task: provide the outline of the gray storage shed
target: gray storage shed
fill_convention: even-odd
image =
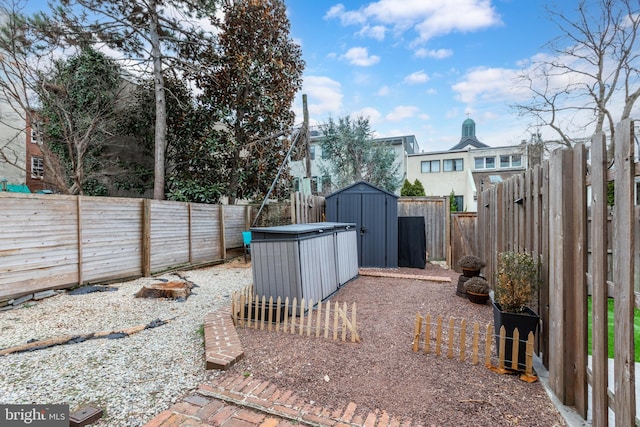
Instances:
[[[284,226],[257,228],[251,228],[252,236],[251,248],[252,254],[252,267],[256,294],[283,298],[312,300],[316,302],[326,298],[338,289],[339,285],[336,247],[337,229],[336,224],[316,223],[314,224],[297,224]]]
[[[362,181],[337,191],[326,197],[326,219],[331,222],[352,223],[356,224],[357,237],[358,265],[362,267],[373,267],[394,268],[398,266],[398,227],[397,202],[398,196],[366,182]]]

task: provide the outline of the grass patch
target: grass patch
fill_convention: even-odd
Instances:
[[[610,298],[608,300],[608,358],[614,358],[614,299]],[[640,310],[634,308],[634,340],[635,362],[640,362]],[[592,354],[592,301],[591,297],[588,297],[588,350],[590,356]]]

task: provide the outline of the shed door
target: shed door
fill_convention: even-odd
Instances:
[[[361,254],[360,265],[372,267],[386,267],[386,227],[385,220],[386,216],[385,199],[385,194],[367,194],[362,194],[361,216],[359,252]]]

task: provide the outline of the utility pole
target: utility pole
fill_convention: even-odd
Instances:
[[[308,110],[307,95],[303,93],[302,97],[303,107],[303,135],[305,139],[305,160],[306,178],[311,179],[311,156],[310,149],[309,126],[309,115]]]

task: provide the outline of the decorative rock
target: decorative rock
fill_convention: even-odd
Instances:
[[[32,300],[34,298],[34,294],[30,294],[13,300],[10,300],[9,304],[16,306],[28,301]]]
[[[37,301],[42,299],[54,296],[58,294],[55,290],[46,290],[48,291],[44,291],[35,293],[33,299]]]

